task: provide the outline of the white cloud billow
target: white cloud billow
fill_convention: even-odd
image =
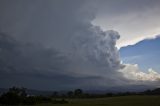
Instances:
[[[148,68],[148,73],[146,73],[140,70],[140,69],[137,64],[131,65],[133,64],[125,64],[125,66],[122,70],[118,70],[123,73],[124,77],[126,77],[128,79],[139,81],[159,81],[160,79],[160,74],[154,70],[150,68],[149,70]]]

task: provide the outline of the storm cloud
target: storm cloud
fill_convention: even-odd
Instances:
[[[94,88],[94,89],[119,86],[124,86],[129,84],[130,80],[124,77],[122,72],[117,71],[123,69],[126,65],[121,64],[119,55],[118,51],[116,47],[116,42],[120,37],[119,33],[112,30],[104,31],[98,26],[92,25],[92,22],[95,17],[95,5],[89,1],[77,0],[70,0],[69,2],[65,0],[20,0],[11,1],[7,0],[1,0],[0,3],[0,48],[0,87],[9,87],[15,85],[38,89],[57,89],[86,88]]]

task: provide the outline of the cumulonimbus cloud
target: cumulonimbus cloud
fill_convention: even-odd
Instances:
[[[86,1],[82,1],[70,0],[70,2],[63,0],[59,0],[49,1],[51,0],[41,1],[37,0],[33,1],[23,1],[15,0],[8,10],[7,5],[11,3],[4,1],[0,4],[6,5],[6,7],[3,7],[5,11],[1,11],[0,22],[3,22],[0,26],[0,31],[6,33],[0,35],[0,70],[1,73],[0,78],[1,86],[19,85],[23,85],[32,88],[42,87],[42,89],[48,89],[44,87],[48,87],[49,89],[56,88],[63,89],[68,88],[79,87],[83,88],[92,87],[92,88],[118,86],[124,86],[129,84],[130,80],[134,80],[139,78],[129,72],[127,74],[134,78],[129,80],[127,77],[124,77],[126,68],[128,72],[128,65],[121,64],[119,55],[118,50],[116,47],[116,42],[120,37],[119,33],[113,30],[103,31],[100,27],[92,25],[91,21],[94,19],[94,12],[92,12],[93,8],[87,5]],[[34,12],[30,10],[31,7],[34,8]],[[31,79],[35,79],[30,82],[26,81]],[[118,70],[124,70],[120,72]],[[18,80],[22,78],[24,80]],[[144,76],[147,74],[143,74]]]

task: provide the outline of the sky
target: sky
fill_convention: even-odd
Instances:
[[[136,43],[147,38],[155,38],[155,36],[159,34],[160,30],[160,25],[159,21],[160,17],[160,1],[158,0],[140,0],[142,1],[136,0],[102,0],[99,2],[100,8],[97,9],[97,13],[96,17],[93,21],[94,24],[97,25],[102,26],[100,27],[104,30],[108,30],[109,29],[118,31],[120,33],[121,37],[122,38],[117,41],[117,47],[120,48],[124,46],[137,44]]]
[[[134,45],[126,47],[122,47],[119,52],[120,52],[120,54],[122,58],[121,58],[124,63],[128,63],[137,64],[145,71],[149,69],[150,68],[152,68],[157,71],[160,72],[159,69],[160,71],[160,67],[159,65],[160,61],[159,57],[160,49],[159,44],[160,46],[160,37],[155,38],[157,39],[148,39],[141,41],[138,43]]]
[[[158,56],[159,50],[159,36],[158,38],[160,24],[158,23],[159,15],[159,0],[143,0],[139,1],[127,0],[100,0],[102,1],[94,0],[18,0],[0,0],[0,88],[5,88],[13,86],[22,86],[27,88],[45,90],[63,90],[79,88],[91,90],[118,89],[124,88],[129,90],[145,88],[159,87],[160,76],[159,71],[160,67],[158,66],[159,62]],[[148,60],[152,60],[152,65]],[[145,40],[149,38],[151,40]]]

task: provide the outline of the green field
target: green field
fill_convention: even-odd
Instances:
[[[40,104],[35,106],[160,106],[160,96],[122,96],[120,97],[111,97],[105,98],[89,99],[73,99],[67,100],[70,102],[67,104]]]

